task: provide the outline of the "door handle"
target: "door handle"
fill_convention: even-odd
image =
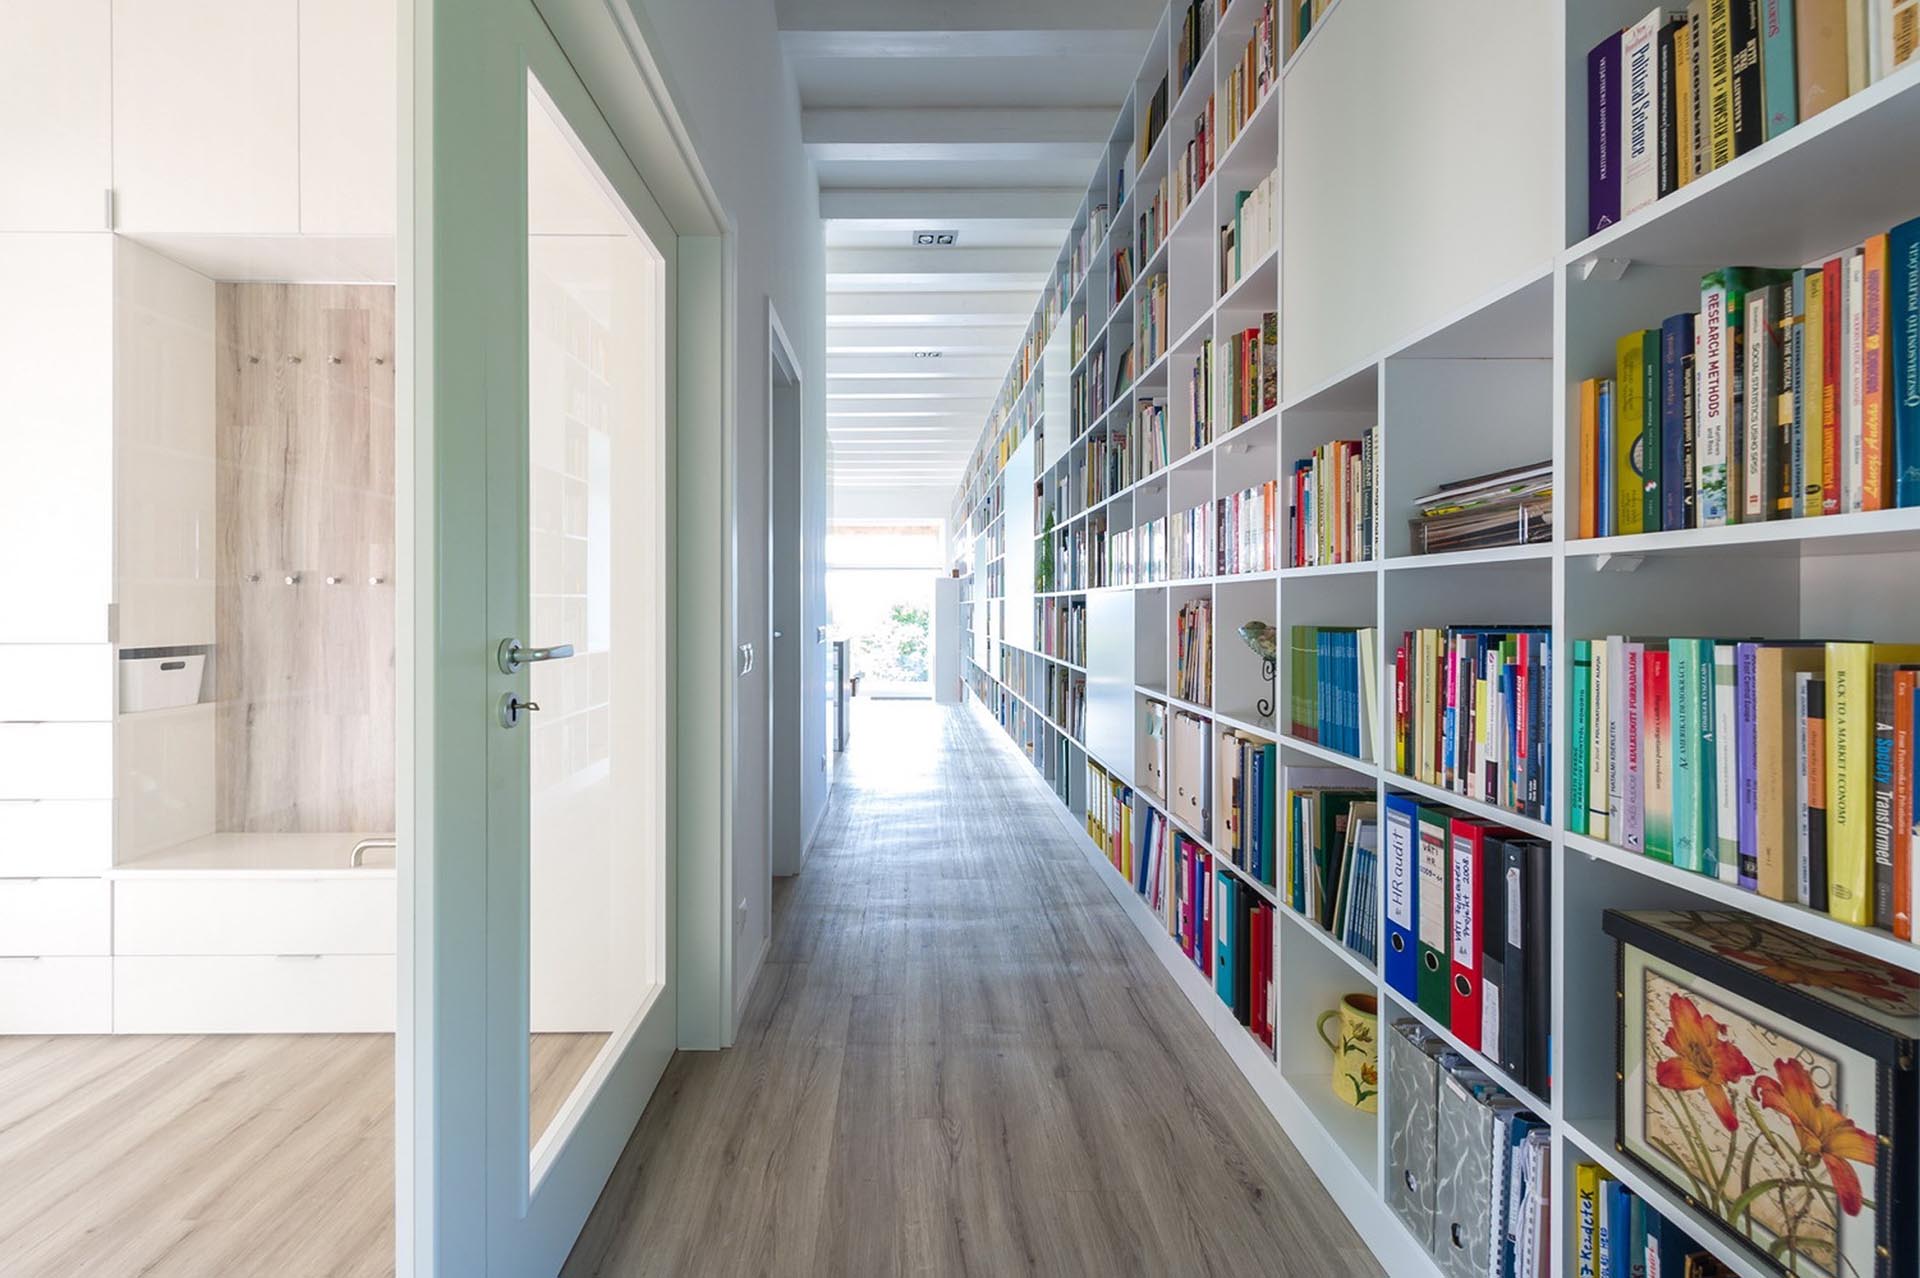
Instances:
[[[525,664],[570,658],[575,655],[573,645],[565,644],[548,647],[523,647],[515,637],[501,640],[497,654],[498,665],[503,673],[512,675]]]
[[[739,663],[739,675],[744,676],[751,673],[754,667],[754,645],[751,642],[740,644],[738,649]]]

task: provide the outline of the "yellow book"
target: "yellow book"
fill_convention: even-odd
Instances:
[[[1614,532],[1619,535],[1637,534],[1643,531],[1643,482],[1635,460],[1642,444],[1643,410],[1644,341],[1642,333],[1636,332],[1619,338],[1616,349],[1614,456],[1607,461],[1613,470],[1615,499]]]
[[[1874,667],[1882,663],[1920,663],[1920,644],[1874,644],[1862,642],[1829,642],[1826,646],[1826,780],[1829,913],[1838,920],[1857,926],[1871,926],[1874,918],[1873,832]]]
[[[1805,271],[1804,305],[1801,320],[1803,351],[1801,378],[1801,408],[1798,426],[1803,446],[1803,481],[1796,514],[1805,518],[1823,514],[1823,396],[1824,278],[1820,268],[1812,267]]]
[[[1693,135],[1692,32],[1690,24],[1683,23],[1675,33],[1673,56],[1676,106],[1674,132],[1678,153],[1678,184],[1682,187],[1694,179]]]
[[[1599,1247],[1603,1207],[1602,1184],[1615,1178],[1608,1172],[1593,1163],[1580,1163],[1575,1166],[1575,1210],[1573,1222],[1573,1257],[1575,1278],[1604,1278],[1600,1264]]]
[[[1707,13],[1707,91],[1704,96],[1709,112],[1707,136],[1709,143],[1708,169],[1717,169],[1735,159],[1735,143],[1733,117],[1733,90],[1731,0],[1708,0]]]

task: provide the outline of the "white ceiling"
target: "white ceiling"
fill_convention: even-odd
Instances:
[[[802,96],[804,138],[821,187],[828,274],[828,415],[836,492],[890,491],[913,495],[923,514],[942,515],[1054,263],[1165,0],[776,0],[785,48]],[[911,236],[920,229],[958,232],[954,247],[916,247]]]

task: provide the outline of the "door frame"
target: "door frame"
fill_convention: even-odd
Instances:
[[[797,476],[807,475],[806,386],[804,370],[770,296],[767,305],[768,330],[767,469],[767,613],[769,620],[768,747],[769,879],[798,873],[806,861],[806,832],[801,826],[805,778],[805,655],[809,648],[804,631],[807,578],[804,545],[793,566],[800,593],[799,614],[781,634],[775,630],[780,617],[775,600],[775,555],[779,540],[775,517],[775,485],[780,423],[777,407],[782,391],[791,394],[797,414],[791,425]],[[782,743],[779,732],[782,697],[778,681],[785,665],[797,668],[798,680],[792,738]],[[793,808],[786,812],[777,801],[780,791],[776,775],[784,762],[793,772]],[[792,865],[783,867],[778,832],[782,818],[791,822]],[[798,531],[803,540],[807,524],[807,493],[804,481],[799,488]],[[771,934],[771,881],[769,885],[769,945]],[[784,653],[778,644],[786,641]]]
[[[399,402],[398,811],[401,923],[396,1051],[396,1267],[399,1275],[557,1272],[675,1047],[717,1047],[731,1018],[726,835],[729,591],[724,532],[732,524],[734,234],[696,155],[639,16],[616,0],[400,0],[400,41]],[[525,145],[526,74],[531,67],[610,178],[627,167],[639,181],[620,192],[668,262],[667,592],[676,617],[667,637],[666,1038],[616,1062],[546,1178],[534,1188],[525,1149],[525,1044],[508,1087],[487,1017],[515,989],[526,999],[525,861],[505,866],[488,853],[488,715],[502,684],[491,653],[507,606],[489,586],[489,421],[525,412],[525,164],[499,163],[504,148]],[[488,1157],[509,1127],[522,1133],[512,1158]],[[497,1169],[516,1166],[520,1193],[502,1187]],[[511,1096],[521,1116],[508,1125],[502,1096]]]

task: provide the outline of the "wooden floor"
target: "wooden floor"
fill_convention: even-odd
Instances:
[[[393,1273],[393,1055],[390,1035],[0,1037],[0,1274],[7,1278],[118,1278],[122,1275],[271,1275],[282,1278]],[[537,1138],[606,1039],[602,1034],[541,1034],[531,1037],[531,1129]]]
[[[1051,814],[1032,771],[965,712],[916,703],[861,703],[848,767],[807,870],[778,893],[774,946],[731,1052],[679,1055],[670,1066],[567,1264],[567,1275],[1314,1275],[1379,1274],[1368,1252]]]

